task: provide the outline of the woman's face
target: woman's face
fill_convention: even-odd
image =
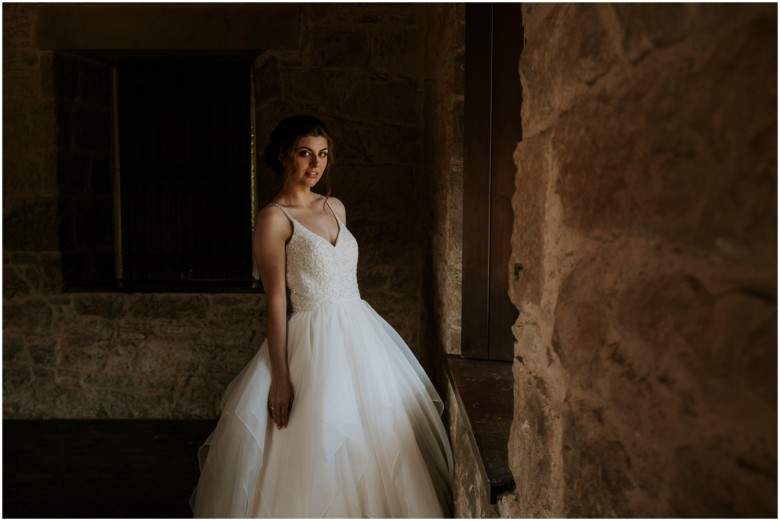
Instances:
[[[287,172],[287,179],[296,184],[304,184],[312,188],[321,178],[327,166],[329,152],[327,139],[322,136],[304,136],[299,139],[293,151],[292,158],[286,162]]]

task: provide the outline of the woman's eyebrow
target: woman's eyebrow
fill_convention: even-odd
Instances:
[[[311,151],[315,151],[314,150],[306,146],[300,146],[295,150],[299,150],[303,149]],[[328,150],[329,148],[330,147],[325,147],[322,149],[319,150],[321,151]]]

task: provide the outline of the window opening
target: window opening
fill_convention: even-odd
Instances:
[[[464,111],[464,175],[462,352],[465,357],[509,361],[513,358],[514,337],[511,328],[518,314],[508,295],[512,229],[514,218],[511,202],[514,191],[515,167],[512,157],[518,141],[522,138],[520,121],[521,87],[517,69],[523,45],[523,33],[517,31],[516,22],[521,16],[519,4],[468,4],[466,8],[466,77]]]
[[[124,285],[155,285],[194,286],[206,284],[249,284],[253,281],[251,251],[252,219],[255,204],[251,105],[251,66],[245,63],[225,62],[129,62],[116,65],[116,159],[119,181],[117,244],[122,250],[117,262],[118,278]]]

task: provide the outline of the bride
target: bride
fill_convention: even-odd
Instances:
[[[451,513],[452,454],[441,419],[442,401],[406,343],[359,295],[356,272],[359,246],[347,227],[346,207],[337,199],[312,192],[333,163],[333,141],[321,120],[301,115],[285,119],[277,126],[266,149],[266,161],[281,177],[281,188],[273,202],[258,213],[252,246],[267,299],[268,313],[267,338],[255,356],[227,388],[219,422],[199,452],[202,473],[194,494],[195,517],[448,517]],[[287,317],[287,294],[292,304],[292,314]]]

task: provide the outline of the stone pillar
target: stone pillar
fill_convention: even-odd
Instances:
[[[502,515],[551,517],[775,517],[777,502],[777,348],[776,273],[777,13],[775,5],[653,5],[525,4],[523,14],[527,41],[520,65],[523,93],[523,141],[518,145],[512,266],[522,266],[509,291],[521,314],[515,326],[515,414],[510,443],[510,460],[518,492],[502,501]]]
[[[424,220],[432,238],[430,256],[431,271],[427,284],[431,299],[429,305],[431,316],[429,327],[435,329],[439,344],[447,354],[460,354],[462,255],[462,209],[464,134],[463,127],[465,36],[465,5],[442,4],[428,14],[425,59],[425,102],[424,109],[425,125],[423,137],[424,190],[428,203],[424,209]]]

